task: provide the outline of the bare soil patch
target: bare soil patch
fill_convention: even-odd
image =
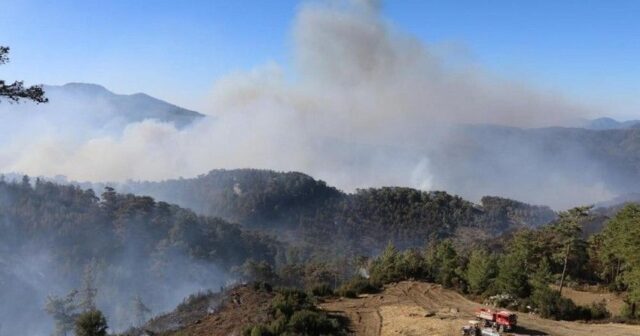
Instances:
[[[387,286],[380,294],[366,295],[356,299],[343,298],[328,301],[320,305],[323,309],[340,314],[349,318],[351,331],[356,335],[378,335],[382,336],[401,335],[460,335],[460,328],[473,318],[473,311],[481,305],[469,300],[456,292],[442,288],[441,286],[422,282],[407,281]],[[619,336],[640,336],[640,326],[617,324],[591,324],[575,322],[546,320],[530,314],[518,313],[520,327],[515,335],[589,336],[594,335]]]
[[[611,312],[613,316],[620,316],[622,309],[624,306],[624,301],[622,297],[616,293],[606,292],[597,292],[583,291],[570,288],[563,288],[562,296],[573,300],[576,304],[584,306],[589,306],[593,303],[604,301],[609,312]],[[553,289],[560,289],[556,285]]]

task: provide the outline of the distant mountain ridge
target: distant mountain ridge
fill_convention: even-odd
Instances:
[[[640,126],[640,120],[635,120],[619,121],[612,118],[607,117],[599,118],[587,121],[583,128],[595,130],[601,130],[622,129],[631,128]]]
[[[173,124],[176,128],[182,128],[203,117],[201,113],[186,109],[142,93],[128,95],[124,94],[117,94],[100,85],[83,83],[69,83],[61,86],[49,85],[42,85],[49,102],[45,104],[37,104],[30,102],[26,102],[18,104],[0,104],[0,144],[5,136],[7,142],[12,141],[17,135],[21,133],[29,137],[31,133],[48,133],[55,131],[66,138],[71,137],[76,139],[80,135],[87,138],[109,134],[117,134],[123,131],[128,124],[150,119]],[[29,127],[15,128],[15,124],[31,125]]]
[[[49,108],[57,108],[59,103],[57,100],[61,99],[65,101],[71,100],[75,108],[84,108],[88,110],[93,108],[106,109],[113,111],[117,116],[122,118],[129,122],[134,122],[141,121],[145,119],[155,119],[160,121],[173,123],[178,127],[182,127],[204,116],[204,115],[198,112],[186,109],[153,97],[144,93],[137,93],[128,95],[124,94],[117,94],[98,84],[82,83],[68,83],[62,86],[44,85],[43,87],[50,100],[49,104]]]

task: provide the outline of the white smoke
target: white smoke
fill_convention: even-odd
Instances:
[[[541,92],[517,81],[498,78],[471,65],[452,65],[439,57],[439,50],[398,31],[380,16],[379,1],[353,1],[308,4],[301,7],[293,26],[294,63],[292,76],[287,76],[280,65],[269,64],[244,73],[235,73],[217,81],[211,93],[210,116],[186,128],[179,129],[170,124],[149,120],[128,124],[122,132],[101,132],[93,134],[84,129],[81,136],[51,132],[43,136],[30,136],[7,139],[0,150],[0,170],[22,172],[34,175],[65,175],[74,180],[113,181],[130,179],[149,180],[194,176],[215,168],[248,167],[303,171],[347,190],[364,186],[401,185],[427,189],[437,187],[475,196],[483,190],[471,191],[444,181],[434,169],[429,153],[448,141],[448,124],[481,123],[534,127],[567,123],[593,112],[554,93]],[[21,133],[28,134],[31,124],[23,124]]]

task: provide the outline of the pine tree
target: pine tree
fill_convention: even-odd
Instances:
[[[78,293],[76,290],[72,291],[64,297],[60,297],[53,295],[47,297],[47,301],[45,305],[45,311],[54,318],[55,327],[54,336],[65,336],[73,329],[75,321],[78,315],[77,311],[78,307],[76,303],[76,297]]]
[[[399,280],[399,272],[398,268],[399,254],[393,243],[389,242],[381,255],[373,261],[370,272],[371,282],[379,284],[383,284]]]
[[[79,315],[75,322],[75,327],[74,329],[76,336],[106,336],[108,327],[106,320],[104,316],[101,311],[97,310],[93,310],[85,312]]]
[[[582,229],[581,222],[588,217],[591,206],[585,207],[577,207],[565,212],[560,213],[558,222],[552,226],[553,231],[555,231],[560,241],[559,246],[559,250],[555,251],[556,260],[562,260],[562,269],[559,292],[562,293],[563,288],[569,262],[570,255],[576,252],[577,248],[582,245],[580,237],[582,233]]]
[[[16,81],[8,85],[4,80],[0,80],[0,103],[2,98],[8,99],[11,102],[18,102],[25,99],[33,101],[37,103],[45,103],[49,101],[45,96],[41,86],[37,86],[25,87],[22,81]],[[0,46],[0,65],[7,63],[9,60],[8,53],[9,55],[10,48],[6,46]]]
[[[426,262],[429,266],[430,274],[436,282],[446,287],[452,287],[458,278],[458,266],[459,260],[458,255],[452,242],[447,239],[431,245],[430,246],[427,251]]]
[[[629,204],[619,211],[617,215],[608,222],[602,233],[603,237],[603,254],[616,256],[616,260],[613,266],[615,280],[621,282],[621,284],[627,288],[628,292],[627,302],[628,306],[628,314],[634,317],[638,315],[638,305],[640,302],[640,205],[636,204]]]
[[[544,257],[541,262],[540,262],[536,271],[531,278],[531,284],[533,288],[547,288],[552,281],[552,274],[548,260]]]
[[[480,249],[472,251],[469,261],[466,273],[466,277],[470,292],[474,294],[482,294],[489,288],[497,273],[497,266],[495,257],[491,255],[484,249]]]
[[[496,280],[496,288],[504,293],[513,295],[522,298],[529,296],[530,292],[530,286],[529,286],[527,273],[525,269],[524,264],[517,254],[510,253],[502,257],[499,263],[499,271]]]

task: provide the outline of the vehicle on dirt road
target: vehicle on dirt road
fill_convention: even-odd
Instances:
[[[499,331],[511,331],[516,328],[517,322],[517,316],[515,313],[505,310],[494,310],[486,308],[479,308],[475,314],[476,318],[480,321],[482,326],[490,326],[494,328]]]

